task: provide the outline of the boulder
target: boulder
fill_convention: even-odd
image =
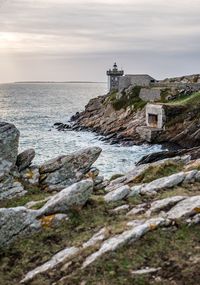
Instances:
[[[38,212],[33,210],[29,210],[24,207],[18,207],[14,208],[1,208],[0,211],[0,247],[8,246],[11,243],[17,238],[20,236],[31,233],[40,229],[41,225],[40,221],[37,220],[37,216]]]
[[[92,180],[84,180],[74,184],[54,195],[49,199],[39,211],[40,212],[40,216],[53,214],[56,213],[65,213],[72,209],[82,207],[87,201],[92,193],[93,189],[93,184]]]
[[[130,187],[128,185],[124,185],[126,186],[123,186],[115,190],[110,192],[104,196],[104,200],[109,203],[110,202],[115,202],[121,200],[126,197],[129,193],[130,191]]]
[[[34,160],[35,154],[35,150],[33,149],[30,149],[26,150],[21,153],[17,156],[17,159],[16,164],[19,170],[20,171],[24,170],[26,168],[31,165],[33,158]]]
[[[20,181],[18,181],[18,178],[10,174],[6,175],[5,175],[3,179],[1,179],[0,184],[0,200],[8,199],[12,199],[13,198],[22,196],[26,194],[27,192],[24,188]]]
[[[101,152],[101,148],[97,147],[93,147],[81,150],[68,155],[63,155],[51,160],[40,166],[40,182],[43,187],[50,190],[60,190],[66,187],[71,185],[76,182],[80,181],[84,176],[90,169],[91,165],[96,161],[99,156]]]
[[[1,165],[2,161],[6,161],[10,162],[12,166],[14,166],[16,162],[18,153],[19,137],[20,134],[18,129],[12,124],[4,122],[0,122],[0,163]]]
[[[167,217],[170,219],[175,220],[179,220],[183,218],[187,218],[196,214],[200,213],[200,196],[194,196],[183,200],[183,201],[180,202],[169,211],[168,210]]]

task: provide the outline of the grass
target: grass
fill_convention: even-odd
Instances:
[[[199,105],[200,105],[200,92],[197,92],[193,93],[193,94],[189,96],[185,96],[176,100],[175,100],[171,102],[170,101],[170,105],[179,105],[190,106],[194,107],[196,104]]]
[[[51,258],[56,253],[66,247],[73,246],[79,246],[90,238],[99,230],[106,225],[112,234],[118,233],[122,231],[124,222],[124,216],[111,215],[109,211],[115,205],[110,205],[106,204],[99,199],[92,198],[82,210],[78,211],[74,211],[69,214],[69,220],[62,223],[62,225],[57,228],[45,228],[40,232],[25,238],[21,238],[17,241],[8,249],[4,249],[0,251],[0,284],[8,285],[13,284],[18,284],[19,280],[30,270],[42,264]],[[41,285],[44,283],[37,283]],[[115,204],[119,206],[119,203]]]
[[[131,186],[135,184],[136,183],[148,183],[154,180],[164,177],[169,176],[176,173],[180,172],[183,168],[183,163],[176,163],[172,161],[169,161],[162,165],[152,166],[151,166],[146,170],[138,177],[133,181],[135,183],[131,183]]]
[[[200,237],[199,231],[200,229],[200,225],[191,227],[185,226],[178,228],[175,227],[166,229],[162,229],[149,233],[140,240],[131,245],[126,246],[114,252],[106,254],[105,256],[94,263],[83,271],[72,266],[72,267],[69,271],[64,273],[68,276],[57,282],[58,285],[76,285],[81,284],[94,285],[98,284],[111,285],[119,285],[132,284],[136,285],[159,284],[181,284],[194,285],[198,284],[200,275],[199,271],[200,267],[200,263],[195,263],[195,257],[198,257],[200,253],[199,247]],[[131,271],[147,267],[161,267],[162,269],[158,273],[162,281],[159,283],[155,283],[155,279],[151,276],[147,275],[139,276],[133,276]],[[170,279],[174,282],[175,283],[170,283]],[[194,258],[194,263],[192,263],[192,258]]]

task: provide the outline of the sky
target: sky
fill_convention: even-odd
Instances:
[[[73,80],[100,81],[106,81],[106,72],[116,60],[119,67],[124,69],[125,73],[132,74],[146,73],[158,79],[189,74],[200,73],[200,0],[80,0],[0,0],[0,82],[27,81],[69,81]]]

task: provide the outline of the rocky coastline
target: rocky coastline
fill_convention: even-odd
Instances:
[[[95,132],[100,138],[100,140],[113,144],[120,144],[129,146],[142,144],[147,142],[141,133],[146,125],[146,120],[145,107],[148,102],[152,102],[156,104],[162,104],[165,108],[167,113],[168,119],[161,133],[155,139],[152,143],[162,144],[171,149],[193,148],[200,145],[200,96],[194,96],[200,89],[200,84],[195,82],[200,81],[200,75],[193,75],[174,78],[166,79],[146,88],[139,86],[129,86],[128,88],[117,91],[112,91],[105,95],[90,100],[83,112],[77,113],[71,118],[70,122],[65,124],[61,122],[56,123],[54,126],[60,131],[74,130],[79,131],[85,130]]]
[[[34,148],[18,153],[20,134],[17,128],[13,125],[2,121],[0,127],[0,233],[0,279],[4,285],[15,284],[53,284],[57,285],[68,284],[178,284],[197,284],[199,277],[199,246],[200,206],[200,146],[175,152],[156,153],[144,158],[126,174],[117,174],[108,180],[103,177],[93,165],[100,155],[102,150],[98,147],[92,147],[58,157],[39,165],[33,165],[35,153]],[[184,269],[190,266],[190,272]]]

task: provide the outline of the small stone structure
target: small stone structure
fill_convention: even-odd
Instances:
[[[165,110],[164,106],[161,104],[150,104],[150,103],[146,105],[146,126],[138,127],[136,130],[138,134],[139,134],[141,138],[148,142],[154,142],[158,136],[159,135],[161,134],[164,128],[165,123],[166,119]]]
[[[165,112],[162,104],[147,104],[146,107],[146,123],[147,127],[155,128],[160,129],[162,129],[164,125],[165,121]]]

